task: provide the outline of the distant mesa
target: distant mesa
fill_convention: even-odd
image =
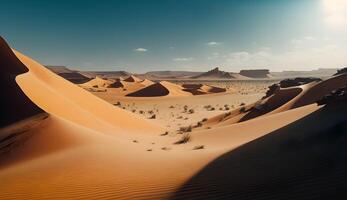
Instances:
[[[256,69],[252,70],[241,70],[239,74],[246,77],[253,78],[271,78],[270,71],[267,69]]]

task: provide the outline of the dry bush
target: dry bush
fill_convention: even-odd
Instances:
[[[150,119],[156,119],[156,114],[154,114],[150,117],[148,118]]]
[[[165,136],[169,134],[169,132],[167,131],[164,133],[159,135],[161,136]]]
[[[204,149],[206,147],[203,145],[199,145],[197,146],[196,146],[192,149],[195,150]]]
[[[240,112],[242,113],[246,112],[246,108],[244,106],[240,108]]]
[[[192,126],[188,126],[184,127],[180,127],[179,131],[183,133],[187,132],[191,132],[192,130]]]
[[[186,134],[182,135],[182,136],[179,140],[174,143],[174,144],[178,145],[176,144],[183,144],[188,142],[192,139],[191,138],[190,134]]]

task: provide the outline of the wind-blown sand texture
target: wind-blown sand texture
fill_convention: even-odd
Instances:
[[[1,105],[5,110],[6,118],[2,119],[0,134],[0,199],[318,199],[333,199],[346,194],[344,189],[347,185],[346,166],[346,114],[347,109],[346,102],[319,106],[314,101],[347,82],[345,75],[336,76],[324,81],[280,90],[255,104],[254,102],[229,111],[219,109],[220,115],[206,106],[205,112],[210,112],[217,116],[211,117],[184,134],[178,134],[172,129],[168,130],[158,119],[146,119],[141,115],[112,105],[80,87],[65,80],[23,54],[10,49],[1,38],[0,51],[2,70],[1,80],[7,95]],[[229,93],[221,93],[195,96],[189,92],[184,91],[182,86],[163,81],[158,84],[170,92],[164,97],[126,97],[121,95],[116,97],[123,102],[152,105],[164,102],[168,113],[170,109],[178,109],[175,104],[211,102],[215,99],[227,101]],[[187,108],[179,108],[186,115],[195,114]],[[17,115],[16,108],[24,111],[25,115]],[[254,106],[261,110],[254,114]],[[188,133],[190,138],[181,140]]]

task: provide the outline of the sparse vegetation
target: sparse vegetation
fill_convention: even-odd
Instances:
[[[245,106],[244,106],[240,108],[240,112],[242,113],[246,112],[246,110]]]
[[[192,139],[191,138],[190,134],[186,134],[182,135],[182,136],[179,140],[174,143],[175,144],[183,144],[188,142]]]
[[[164,133],[159,135],[161,136],[165,136],[169,134],[169,132],[167,131]]]
[[[193,150],[205,149],[204,148],[206,147],[203,145],[198,145],[194,147],[193,146]]]
[[[191,132],[192,130],[192,126],[187,126],[185,127],[180,127],[179,131],[182,133]]]
[[[187,112],[188,108],[187,104],[186,106],[185,104],[183,108],[184,108],[184,111],[182,112]]]
[[[153,114],[153,115],[148,118],[150,119],[156,119],[156,114]]]

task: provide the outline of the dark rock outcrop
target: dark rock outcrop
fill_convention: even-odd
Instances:
[[[338,72],[334,74],[334,76],[347,73],[347,67],[346,67],[344,68],[343,68],[339,70],[336,71]]]
[[[319,105],[332,104],[342,102],[347,102],[347,87],[343,87],[333,91],[329,94],[325,96],[321,99],[317,101],[318,106]]]
[[[317,81],[321,81],[323,80],[319,78],[307,77],[298,77],[300,78],[289,79],[285,79],[281,81],[280,82],[279,84],[281,88],[285,88],[290,87],[303,85],[311,82]]]

